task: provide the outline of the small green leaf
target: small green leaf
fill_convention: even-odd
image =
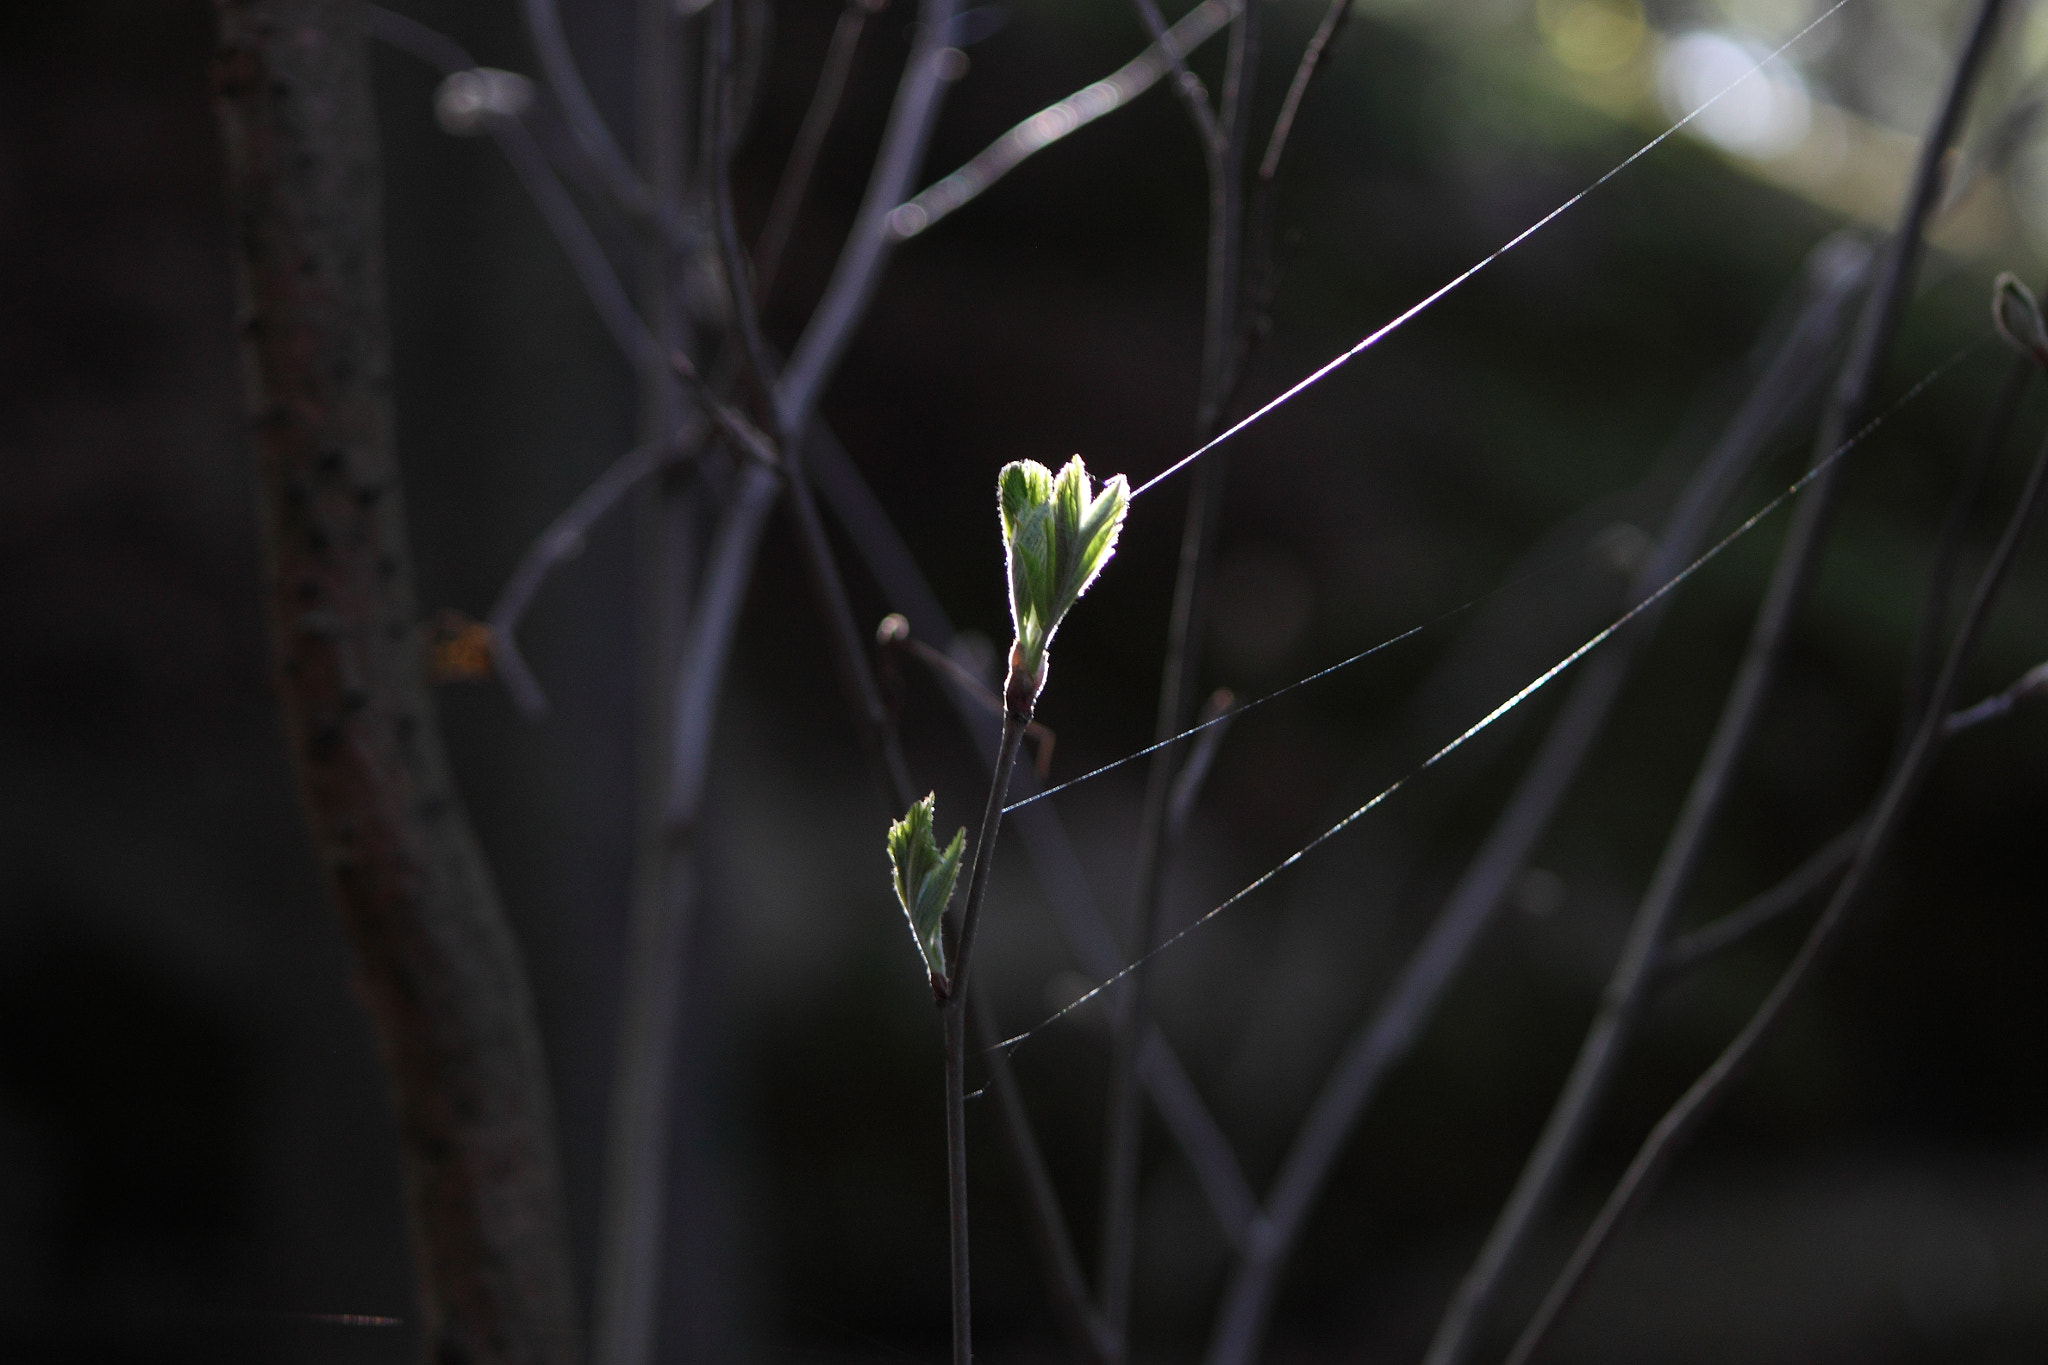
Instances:
[[[888,831],[887,848],[894,872],[895,889],[930,977],[937,983],[946,980],[942,930],[943,914],[954,892],[964,848],[964,827],[941,852],[932,833],[936,796],[930,795],[913,805]]]
[[[1005,540],[1011,606],[1015,636],[1014,665],[1028,677],[1042,680],[1044,654],[1065,614],[1092,583],[1112,555],[1129,503],[1128,484],[1120,474],[1106,481],[1099,493],[1094,492],[1083,461],[1076,455],[1056,474],[1034,461],[1015,462],[1005,467],[999,477],[999,504]]]

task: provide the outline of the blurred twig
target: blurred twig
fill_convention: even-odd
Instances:
[[[1752,733],[1827,536],[1840,486],[1839,469],[1824,469],[1801,499],[1715,732],[1639,907],[1593,1023],[1533,1150],[1483,1246],[1447,1308],[1424,1365],[1458,1365],[1492,1306],[1508,1268],[1520,1253],[1577,1151],[1655,979],[1658,948],[1687,887]],[[1925,139],[1912,186],[1841,373],[1821,418],[1813,460],[1827,460],[1863,417],[1903,310],[1923,247],[1923,229],[1939,198],[1945,152],[1954,141],[2003,8],[2003,0],[1981,0],[1956,59],[1945,96]]]
[[[1388,993],[1350,1039],[1297,1133],[1268,1195],[1254,1237],[1230,1275],[1207,1358],[1210,1365],[1247,1365],[1257,1351],[1283,1267],[1346,1140],[1392,1067],[1407,1055],[1564,799],[1634,665],[1667,609],[1660,605],[1584,667],[1513,795]],[[1805,300],[1785,334],[1754,353],[1752,385],[1674,503],[1655,544],[1633,575],[1629,601],[1640,602],[1692,559],[1716,518],[1771,440],[1808,400],[1839,341],[1843,318],[1867,279],[1869,253],[1850,237],[1832,239],[1810,253],[1800,288]]]
[[[890,214],[890,230],[899,240],[916,236],[967,204],[1030,157],[1090,123],[1121,108],[1152,87],[1184,57],[1222,30],[1237,13],[1241,0],[1203,0],[1139,55],[1111,74],[1058,101],[1021,122],[967,162],[899,206]]]
[[[763,304],[769,298],[790,236],[806,195],[819,155],[837,115],[867,18],[883,9],[888,0],[847,0],[833,31],[813,94],[783,170],[756,248],[756,291]]]
[[[1678,1150],[1745,1073],[1759,1050],[1771,1037],[1837,939],[1871,873],[1881,859],[1940,748],[1960,676],[2003,586],[2048,479],[2048,439],[2044,439],[1993,556],[1981,577],[1927,699],[1912,741],[1895,761],[1847,871],[1795,957],[1735,1039],[1655,1126],[1577,1247],[1508,1357],[1508,1365],[1525,1365],[1539,1351],[1620,1228],[1641,1204]],[[1998,0],[1988,0],[1983,10],[1994,18]]]

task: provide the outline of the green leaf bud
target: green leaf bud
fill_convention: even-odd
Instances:
[[[1129,488],[1123,475],[1112,476],[1097,493],[1078,454],[1056,474],[1034,461],[1013,462],[1003,468],[998,481],[1000,518],[1005,541],[1011,610],[1015,634],[1011,663],[1012,710],[1021,689],[1026,706],[1043,686],[1046,649],[1066,613],[1093,582],[1112,555],[1129,504]]]
[[[963,856],[965,831],[961,828],[942,852],[932,835],[936,796],[930,795],[910,807],[904,818],[892,824],[888,832],[887,848],[894,872],[894,887],[935,990],[943,988],[946,978],[942,933],[942,918],[953,894]]]

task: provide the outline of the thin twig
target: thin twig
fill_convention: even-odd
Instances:
[[[1211,104],[1205,86],[1186,64],[1184,52],[1172,40],[1156,0],[1132,0],[1153,47],[1161,53],[1174,77],[1173,87],[1192,121],[1206,157],[1212,161],[1224,152],[1227,134]]]
[[[1655,963],[1669,921],[1680,905],[1765,701],[1798,609],[1802,605],[1827,536],[1840,486],[1839,469],[1830,466],[1815,479],[1797,509],[1719,722],[1633,921],[1596,1016],[1531,1153],[1482,1248],[1447,1308],[1423,1365],[1458,1365],[1579,1148],[1656,978]],[[1943,157],[1958,130],[2004,0],[1983,0],[1958,58],[1943,102],[1925,140],[1912,188],[1818,433],[1814,461],[1825,461],[1861,419],[1902,312],[1922,249],[1923,228],[1938,199]]]
[[[1208,167],[1209,221],[1202,365],[1195,422],[1198,438],[1214,430],[1234,382],[1230,363],[1241,351],[1243,161],[1249,139],[1251,85],[1257,61],[1257,4],[1248,2],[1233,18],[1219,120],[1196,90],[1188,104]],[[1102,1240],[1098,1293],[1102,1314],[1121,1359],[1128,1357],[1128,1322],[1135,1258],[1141,1129],[1136,1057],[1142,1038],[1150,973],[1141,968],[1111,994],[1112,1053],[1103,1162]],[[1213,460],[1197,473],[1185,521],[1155,722],[1155,742],[1170,740],[1186,728],[1206,618],[1209,573],[1228,462]],[[1183,746],[1169,742],[1150,759],[1137,847],[1132,950],[1141,964],[1156,941],[1169,804]],[[1136,0],[1157,42],[1165,36],[1150,0]]]
[[[516,631],[544,579],[555,567],[582,554],[590,529],[642,480],[673,461],[692,441],[682,434],[673,440],[642,445],[620,457],[566,507],[531,544],[506,582],[485,620],[490,630],[492,663],[519,710],[529,719],[540,719],[550,710],[546,695],[517,646]]]
[[[1210,1365],[1248,1365],[1259,1345],[1280,1275],[1334,1163],[1387,1074],[1411,1049],[1569,790],[1633,666],[1663,617],[1663,606],[1653,606],[1634,629],[1589,663],[1565,701],[1517,789],[1385,998],[1352,1036],[1307,1115],[1269,1192],[1256,1238],[1231,1275],[1206,1359]],[[1784,334],[1753,353],[1753,384],[1677,499],[1631,584],[1630,601],[1640,602],[1692,559],[1715,519],[1774,436],[1806,404],[1839,340],[1843,317],[1868,276],[1869,252],[1844,236],[1822,244],[1809,255],[1801,287],[1805,302]]]
[[[1353,0],[1331,0],[1322,19],[1305,47],[1273,125],[1267,146],[1258,168],[1260,182],[1270,183],[1274,180],[1308,86],[1319,71],[1325,52],[1339,34],[1353,7]]]
[[[1869,822],[1860,819],[1818,849],[1776,885],[1754,897],[1740,907],[1672,941],[1660,954],[1658,972],[1667,981],[1683,977],[1702,963],[1734,947],[1786,915],[1827,884],[1853,859]],[[2048,662],[2031,669],[2008,688],[1969,707],[1951,712],[1942,724],[1941,740],[2006,716],[2025,700],[2048,694]]]
[[[1777,884],[1728,913],[1670,942],[1658,955],[1657,976],[1667,982],[1686,975],[1703,962],[1735,946],[1792,911],[1825,886],[1850,862],[1865,833],[1867,822],[1860,819],[1819,848]]]
[[[1228,688],[1219,688],[1205,704],[1198,721],[1203,727],[1170,790],[1165,827],[1169,844],[1177,844],[1184,835],[1199,797],[1236,709],[1236,698]]]
[[[675,224],[658,209],[649,190],[627,160],[596,107],[568,43],[555,0],[522,0],[522,16],[547,83],[577,148],[621,210],[635,218],[672,232]]]
[[[970,669],[939,649],[906,633],[901,643],[929,668],[983,703],[991,715],[1000,717],[1003,710],[1003,699],[978,678]],[[1034,719],[1027,728],[1027,737],[1034,743],[1034,770],[1041,782],[1047,778],[1056,740],[1053,730]]]
[[[694,942],[706,917],[696,839],[666,821],[671,789],[672,720],[666,710],[680,666],[680,638],[691,616],[698,562],[697,480],[664,477],[647,488],[636,579],[636,671],[644,699],[636,717],[633,852],[614,1054],[602,1158],[591,1337],[592,1365],[649,1365],[659,1354],[662,1303],[672,1291],[702,1289],[670,1277],[667,1250],[672,1181],[690,1174],[677,1160],[676,1125],[696,1118],[684,1035]],[[658,213],[676,215],[688,191],[691,103],[680,43],[681,23],[668,0],[637,0],[633,80],[639,170]],[[645,440],[678,427],[688,409],[666,357],[694,341],[677,287],[680,263],[672,242],[643,233],[636,259],[645,353],[627,352],[636,365],[638,421]],[[586,154],[568,162],[604,194],[603,177]],[[703,408],[691,414],[701,434]]]
[[[1960,674],[2001,591],[2048,478],[2048,439],[2044,439],[1999,543],[1980,580],[1925,705],[1914,739],[1895,763],[1848,871],[1798,952],[1744,1028],[1652,1130],[1509,1355],[1506,1365],[1526,1365],[1543,1345],[1620,1228],[1639,1207],[1678,1150],[1745,1073],[1840,936],[1849,913],[1896,832],[1903,815],[1938,753]]]
[[[964,206],[1032,156],[1096,120],[1127,105],[1172,70],[1175,59],[1186,56],[1222,30],[1236,14],[1242,0],[1204,0],[1138,56],[1109,75],[1060,100],[1019,123],[970,160],[893,210],[889,219],[890,232],[901,241],[925,231]]]
[[[1001,1035],[994,1023],[985,995],[976,995],[971,1005],[980,1053],[987,1059],[1008,1145],[1026,1196],[1023,1202],[1030,1217],[1034,1239],[1058,1289],[1050,1295],[1056,1313],[1077,1354],[1091,1365],[1110,1365],[1110,1345],[1089,1300],[1087,1286],[1061,1206],[1036,1139],[1008,1055],[999,1046]]]
[[[765,303],[771,293],[787,243],[808,190],[819,155],[837,115],[867,17],[880,12],[888,0],[847,0],[832,34],[814,91],[779,181],[756,250],[756,288],[758,298]]]
[[[559,180],[529,128],[518,116],[490,115],[485,125],[551,230],[611,337],[630,362],[644,369],[662,363],[662,348],[653,340],[586,219]],[[474,69],[474,59],[452,39],[412,19],[376,5],[366,5],[366,24],[370,35],[449,74]]]
[[[865,313],[895,240],[887,224],[891,213],[909,194],[924,157],[944,89],[954,69],[948,47],[959,0],[921,0],[916,38],[902,76],[864,199],[826,289],[790,359],[775,395],[776,420],[787,447],[797,447],[819,398]]]
[[[705,147],[715,240],[726,283],[731,325],[739,340],[741,356],[763,397],[773,393],[777,368],[761,326],[750,265],[738,231],[732,196],[731,171],[734,137],[731,124],[734,89],[734,0],[714,0],[711,16],[710,73],[704,88]]]
[[[2036,666],[2005,690],[1969,707],[1953,713],[1946,721],[1944,733],[1951,736],[2009,714],[2023,701],[2048,695],[2048,662]]]
[[[1898,742],[1900,750],[1910,741],[1912,729],[1938,666],[1962,550],[1973,513],[2024,396],[2039,370],[2027,356],[2016,356],[2007,379],[1997,395],[1938,534],[1906,676]]]
[[[1029,717],[1028,703],[1024,711],[1006,710],[999,754],[974,852],[964,907],[955,926],[948,911],[949,957],[944,995],[939,1004],[944,1030],[953,1364],[971,1365],[972,1351],[970,1261],[965,1132],[965,1011],[972,954],[1011,775]]]

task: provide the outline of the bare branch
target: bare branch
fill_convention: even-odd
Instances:
[[[623,154],[590,95],[567,40],[555,0],[522,0],[522,15],[544,75],[578,149],[621,209],[641,221],[668,227],[647,188]]]
[[[491,114],[484,123],[559,243],[615,344],[633,364],[644,369],[666,363],[660,348],[653,340],[596,237],[521,118]],[[370,35],[440,69],[445,76],[476,68],[468,53],[455,41],[413,20],[376,5],[366,5],[364,10]]]
[[[1257,1349],[1281,1272],[1334,1162],[1389,1071],[1409,1052],[1569,790],[1632,668],[1666,609],[1655,605],[1635,628],[1586,665],[1508,804],[1386,996],[1350,1039],[1300,1129],[1267,1198],[1261,1235],[1232,1273],[1208,1354],[1209,1365],[1248,1365]],[[1765,447],[1819,385],[1847,312],[1867,277],[1869,253],[1840,237],[1811,252],[1801,287],[1806,300],[1784,335],[1756,349],[1753,385],[1679,496],[1630,587],[1631,601],[1640,602],[1691,560],[1715,519]]]
[[[1910,802],[1938,753],[1961,672],[2003,587],[2048,478],[2048,439],[2044,439],[1999,543],[1978,584],[1923,711],[1914,739],[1893,766],[1848,870],[1798,952],[1741,1032],[1656,1125],[1574,1252],[1508,1357],[1508,1365],[1525,1365],[1542,1347],[1617,1233],[1646,1198],[1678,1150],[1747,1071],[1836,942],[1871,873],[1887,849]],[[1979,18],[1995,18],[1999,0],[1987,0]]]
[[[1204,84],[1186,65],[1184,51],[1172,41],[1156,0],[1132,0],[1153,48],[1161,53],[1174,77],[1173,88],[1187,110],[1206,158],[1212,162],[1223,153],[1228,135],[1211,106]]]
[[[1851,860],[1865,833],[1866,822],[1861,819],[1823,845],[1776,885],[1750,899],[1742,906],[1671,942],[1660,954],[1657,969],[1659,977],[1667,982],[1686,974],[1711,957],[1727,950],[1796,909],[1809,897],[1826,886]]]
[[[487,616],[493,664],[519,709],[529,719],[539,719],[550,710],[546,695],[517,646],[515,634],[525,612],[547,575],[557,566],[582,554],[589,531],[623,496],[644,479],[673,460],[694,440],[680,434],[675,441],[642,445],[620,457],[549,524],[521,558]]]
[[[1290,136],[1308,86],[1321,68],[1322,58],[1341,30],[1353,7],[1353,0],[1331,0],[1322,19],[1305,47],[1273,125],[1267,146],[1258,169],[1258,178],[1268,184],[1276,178],[1279,163]]]
[[[2035,697],[2048,696],[2048,663],[2043,663],[2030,670],[2007,689],[1968,708],[1956,712],[1947,718],[1944,729],[1945,735],[1953,735],[2007,715],[2022,702]]]
[[[888,0],[847,0],[836,24],[809,104],[780,179],[756,249],[756,286],[759,299],[765,301],[770,295],[785,249],[808,189],[819,155],[837,115],[867,18],[885,6]]]
[[[973,200],[1025,160],[1092,122],[1127,105],[1172,70],[1175,62],[1223,30],[1239,10],[1241,0],[1204,0],[1168,30],[1163,41],[1153,43],[1136,58],[1108,76],[1051,105],[1018,124],[969,161],[891,212],[889,229],[898,241],[918,235]]]
[[[868,189],[825,292],[790,359],[775,394],[776,421],[786,447],[797,447],[821,394],[867,308],[895,240],[887,225],[893,209],[906,197],[923,161],[944,89],[955,69],[948,46],[959,0],[921,0],[916,38],[901,78]]]
[[[548,1076],[518,947],[452,781],[422,664],[400,477],[393,445],[378,162],[359,6],[344,0],[219,0],[215,88],[234,210],[246,381],[258,473],[272,665],[300,795],[319,865],[350,942],[360,996],[375,1026],[392,1095],[427,1358],[491,1365],[573,1365],[580,1353]]]
[[[1541,1134],[1481,1251],[1446,1311],[1424,1365],[1457,1365],[1494,1301],[1508,1268],[1519,1254],[1575,1155],[1656,978],[1656,958],[1670,920],[1681,902],[1759,716],[1787,639],[1820,558],[1840,489],[1839,468],[1823,469],[1800,502],[1715,731],[1632,923],[1601,1005]],[[1826,461],[1863,416],[1904,307],[1923,246],[1924,227],[1939,197],[1943,159],[1958,130],[2004,1],[1983,0],[1959,53],[1942,104],[1924,142],[1911,191],[1817,435],[1814,462]]]

